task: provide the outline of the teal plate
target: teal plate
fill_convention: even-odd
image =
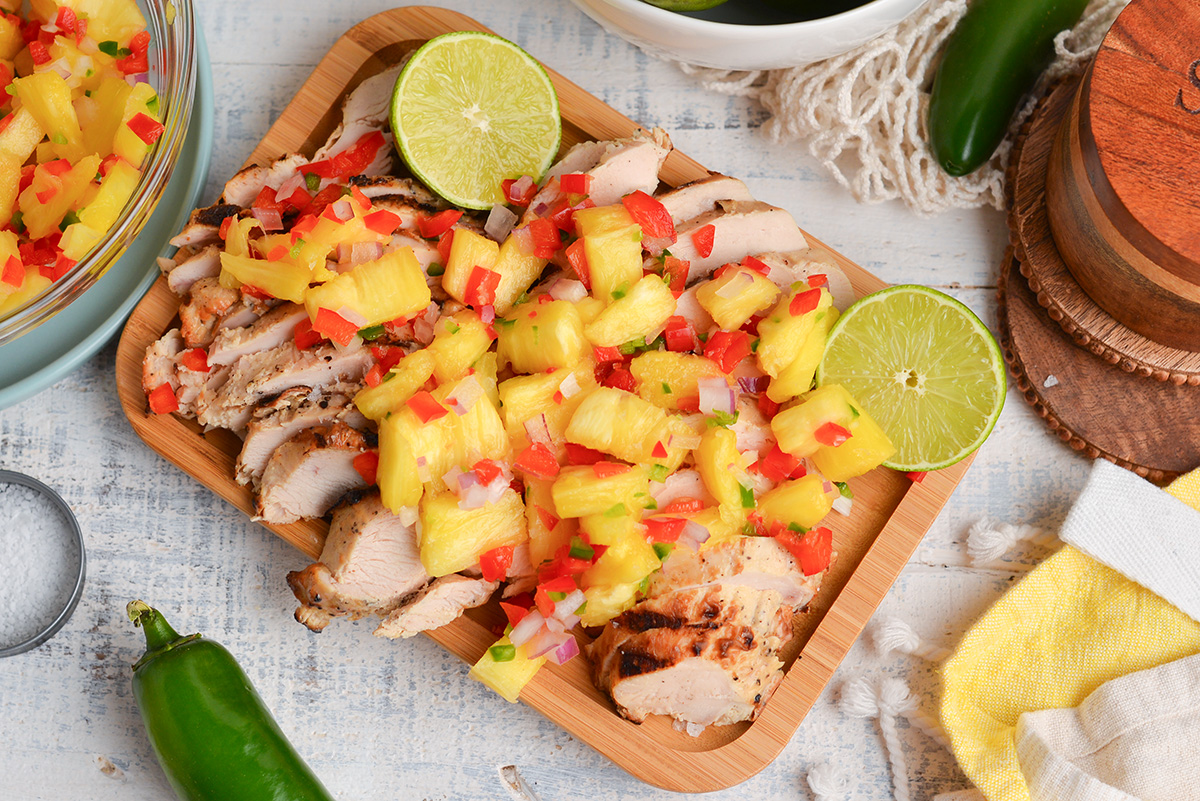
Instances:
[[[160,273],[155,260],[166,249],[168,240],[183,227],[204,188],[212,155],[214,107],[210,61],[203,35],[197,30],[196,46],[197,68],[194,105],[188,133],[172,176],[158,206],[135,241],[101,279],[60,314],[28,334],[0,347],[0,409],[16,404],[65,377],[104,346],[118,330]]]

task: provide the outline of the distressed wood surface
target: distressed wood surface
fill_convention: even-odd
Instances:
[[[115,388],[115,342],[77,372],[34,398],[0,413],[0,467],[30,473],[60,490],[79,516],[89,548],[89,581],[74,617],[54,640],[37,650],[0,662],[0,732],[7,746],[0,762],[0,799],[171,799],[144,734],[129,687],[130,665],[140,653],[140,633],[124,620],[123,604],[137,596],[160,606],[181,630],[201,630],[233,650],[286,732],[338,798],[368,800],[509,798],[496,769],[514,763],[542,799],[672,799],[679,795],[648,787],[526,706],[511,706],[467,678],[463,663],[423,637],[397,643],[371,637],[369,623],[338,623],[316,637],[290,619],[294,604],[282,576],[305,562],[298,552],[144,446],[123,418]],[[931,219],[919,219],[898,204],[859,207],[796,146],[771,143],[759,131],[766,114],[750,100],[707,92],[682,73],[603,32],[566,0],[454,0],[441,4],[479,19],[632,119],[669,129],[678,148],[708,167],[743,178],[759,198],[790,209],[804,228],[888,282],[922,282],[951,292],[995,327],[995,273],[1007,239],[1003,215],[993,210],[956,211]],[[1008,404],[991,438],[882,605],[880,614],[901,617],[929,641],[949,646],[996,597],[1045,553],[1033,549],[991,569],[970,568],[964,546],[966,528],[980,518],[1056,526],[1086,478],[1088,463],[1057,440],[1011,388]],[[206,198],[241,164],[334,41],[353,24],[394,4],[380,0],[335,3],[313,0],[248,4],[207,0],[198,9],[213,59],[217,145]],[[854,801],[882,801],[894,797],[876,723],[845,716],[836,705],[841,684],[854,677],[904,677],[932,715],[937,681],[935,666],[906,656],[879,660],[868,642],[859,641],[781,755],[763,772],[737,787],[704,798],[810,799],[804,775],[821,762],[837,763],[854,781]],[[967,784],[948,754],[919,730],[901,726],[915,801]]]

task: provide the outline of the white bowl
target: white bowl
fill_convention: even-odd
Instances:
[[[639,0],[572,0],[590,17],[603,27],[655,56],[702,66],[734,70],[771,69],[803,65],[845,53],[893,27],[921,6],[925,0],[875,0],[835,15],[802,21],[761,24],[765,21],[786,18],[781,12],[755,12],[748,0],[732,0],[709,11],[684,14],[665,10]]]

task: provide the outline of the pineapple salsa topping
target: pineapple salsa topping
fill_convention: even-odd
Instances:
[[[114,223],[136,187],[145,157],[163,132],[156,91],[148,82],[150,34],[134,0],[33,0],[28,17],[0,8],[0,169],[0,317],[20,307],[58,280],[92,249]]]
[[[605,207],[591,203],[586,174],[556,175],[561,200],[535,214],[524,209],[537,187],[528,176],[504,182],[505,198],[526,218],[498,242],[456,210],[426,213],[418,228],[439,260],[423,268],[412,249],[392,237],[401,220],[347,183],[354,165],[333,171],[319,193],[281,198],[267,188],[247,214],[222,224],[221,284],[258,297],[283,298],[305,306],[309,316],[294,332],[301,351],[331,341],[343,347],[369,346],[375,361],[353,403],[378,428],[378,449],[362,453],[353,463],[391,511],[418,519],[420,559],[432,578],[478,568],[486,580],[505,580],[520,570],[515,558],[523,545],[536,576],[531,589],[501,602],[509,624],[472,673],[511,701],[547,659],[560,664],[579,652],[572,628],[600,626],[633,605],[674,548],[695,550],[744,536],[775,537],[808,576],[829,568],[834,534],[820,523],[833,507],[849,513],[846,480],[879,466],[894,450],[884,433],[841,385],[811,386],[828,330],[838,314],[822,274],[780,290],[765,263],[751,256],[688,286],[689,263],[669,254],[678,234],[661,202],[641,191]],[[177,401],[169,383],[149,395],[153,412],[173,412]],[[196,352],[196,369],[207,369],[203,351]],[[696,232],[712,248],[712,231]]]

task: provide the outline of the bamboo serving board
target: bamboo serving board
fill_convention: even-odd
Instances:
[[[838,556],[815,600],[795,620],[796,635],[782,655],[788,668],[785,679],[756,722],[710,728],[697,738],[674,730],[667,718],[652,718],[640,726],[622,719],[591,682],[586,658],[577,658],[560,667],[548,664],[522,692],[521,700],[643,781],[674,791],[705,792],[733,786],[760,771],[784,748],[966,471],[970,458],[915,484],[902,474],[881,469],[851,481],[856,497],[851,516],[830,515]],[[488,31],[470,18],[441,8],[407,7],[380,13],[349,30],[332,48],[247,161],[265,162],[288,152],[312,153],[324,141],[340,119],[341,98],[366,78],[399,61],[404,54],[436,35],[457,30]],[[149,414],[141,385],[141,363],[146,347],[176,323],[178,301],[161,278],[136,308],[121,337],[116,366],[120,401],[136,433],[151,447],[246,514],[252,515],[252,493],[232,480],[240,440],[222,429],[206,433],[193,421]],[[556,73],[549,71],[559,94],[563,124],[563,150],[582,140],[625,137],[639,126]],[[467,662],[474,663],[496,639],[490,628],[504,618],[494,604],[473,611],[427,636]],[[318,558],[328,526],[325,521],[267,526],[312,559]],[[705,168],[676,150],[663,166],[662,181],[673,186],[707,175]],[[809,237],[844,269],[859,295],[885,287],[879,279]]]

